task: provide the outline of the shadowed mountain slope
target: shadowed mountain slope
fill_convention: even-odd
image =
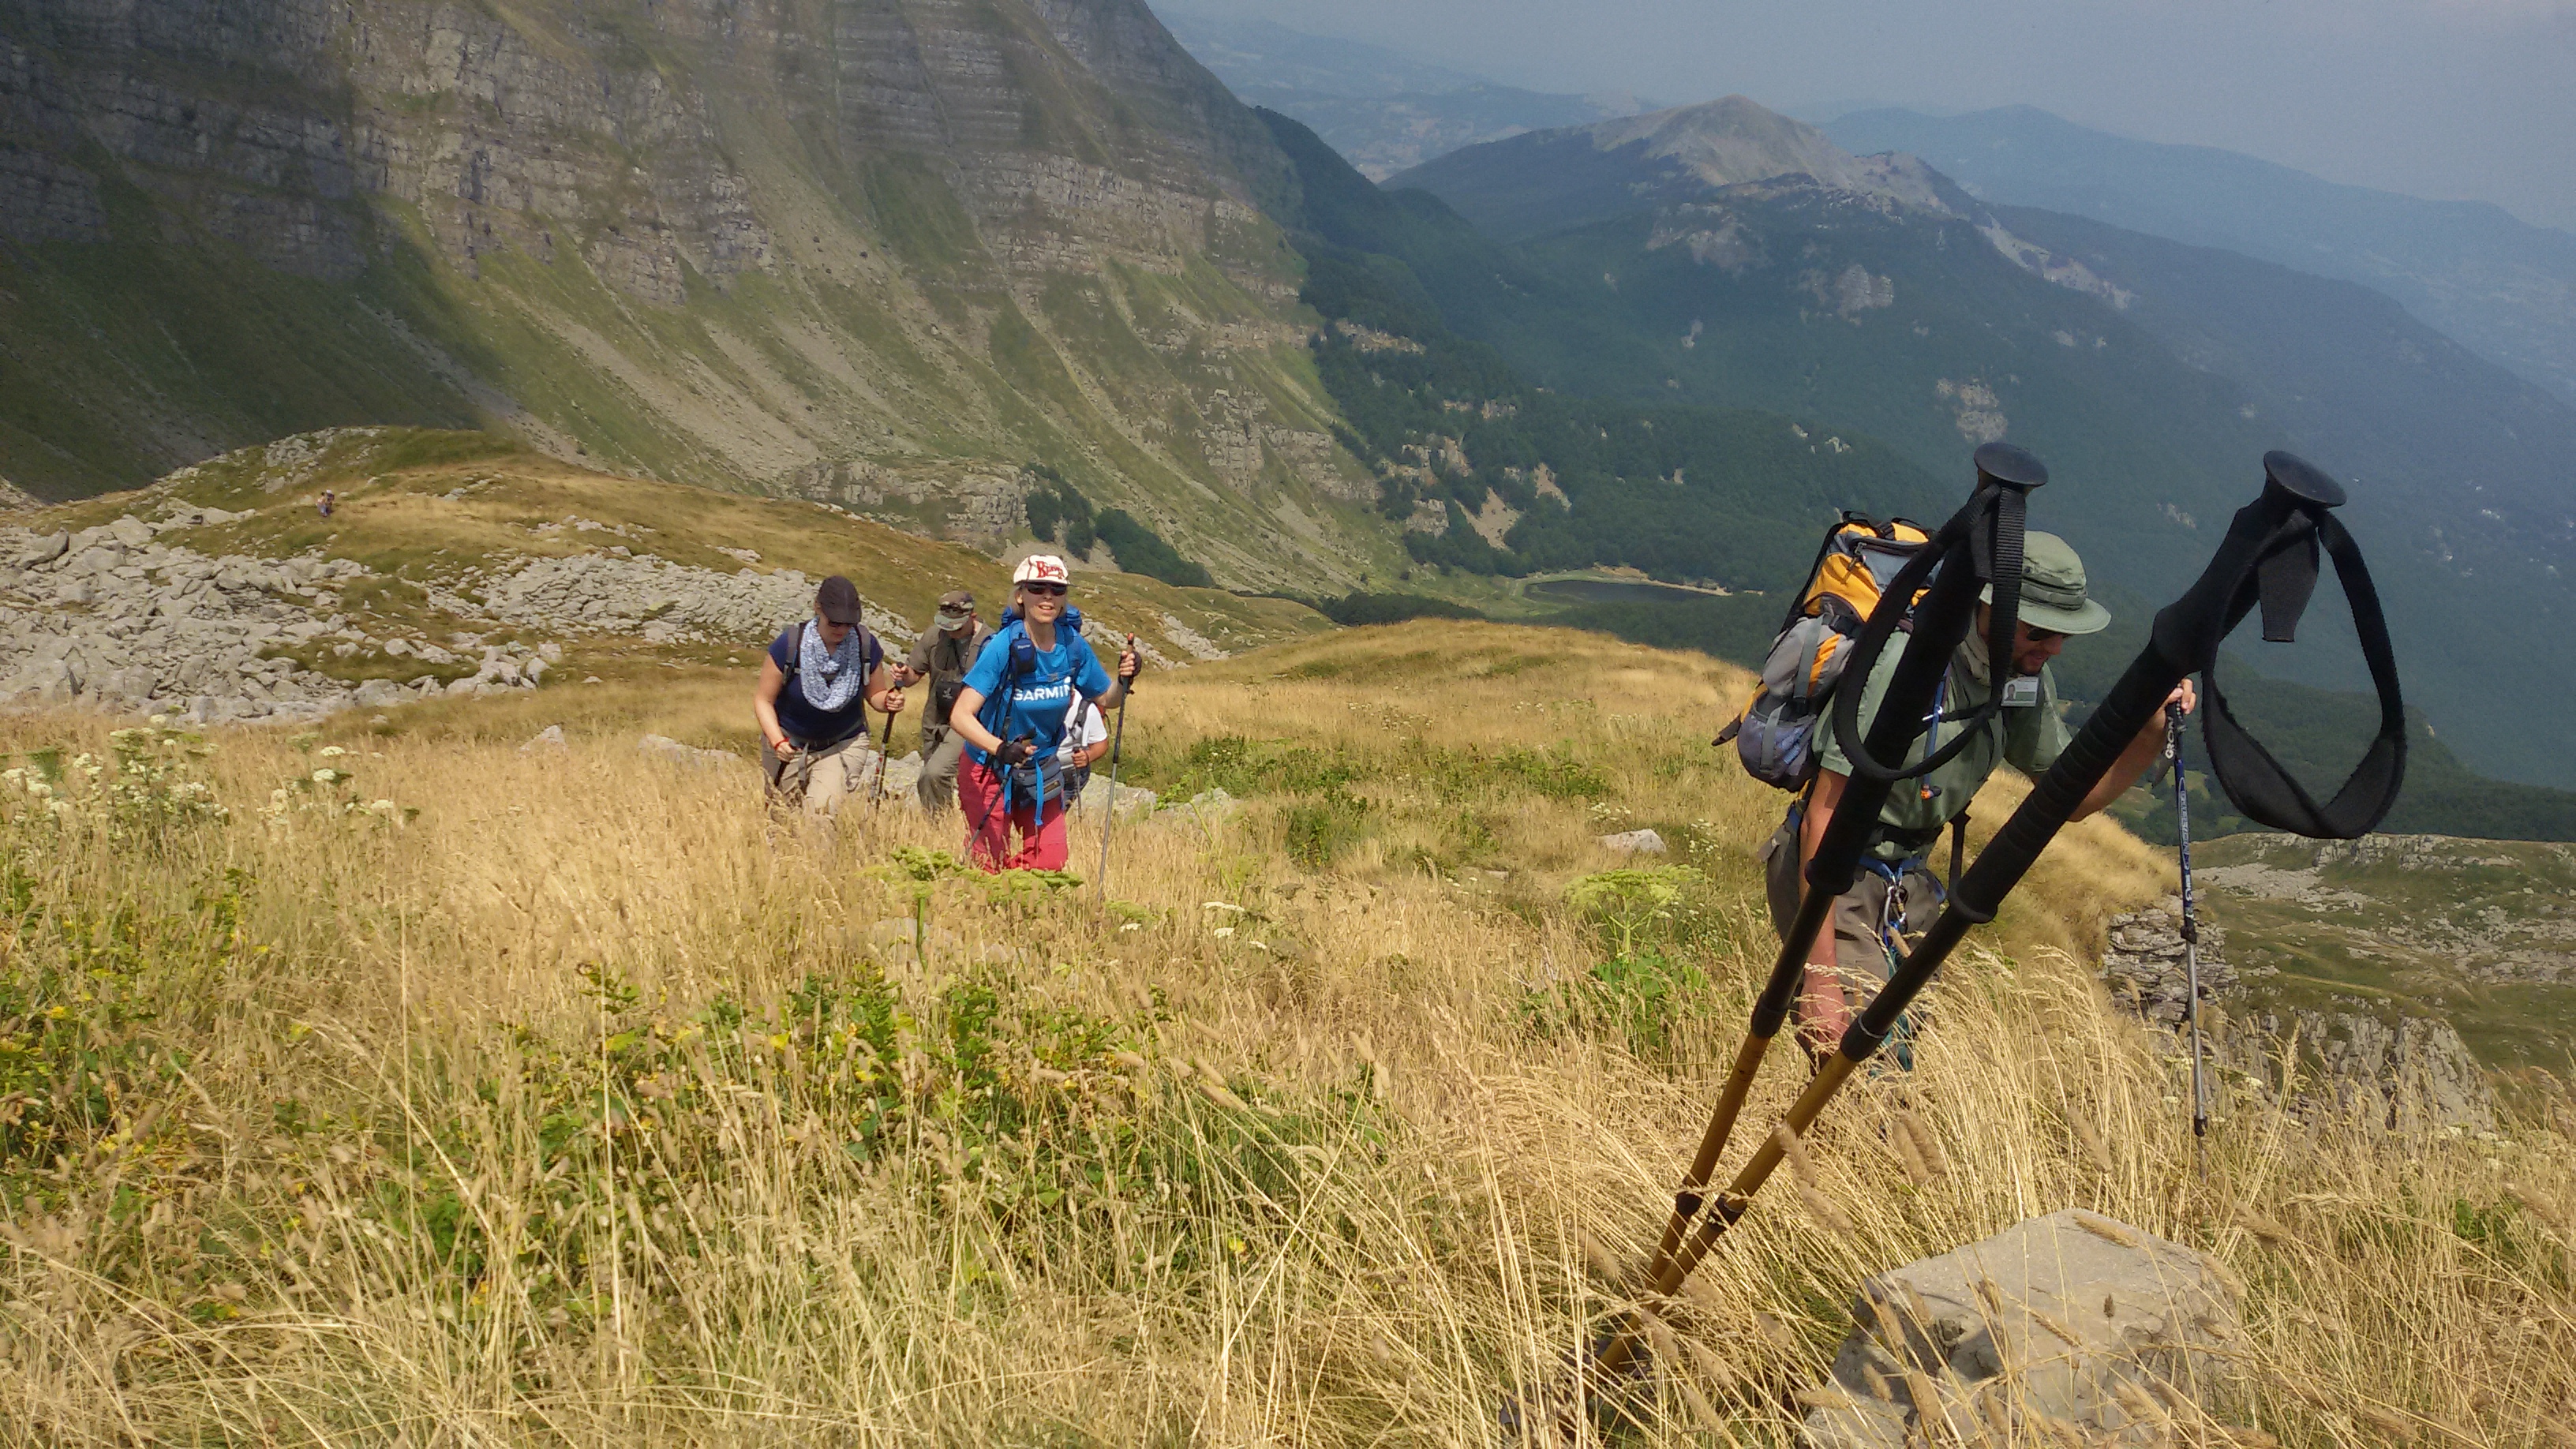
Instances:
[[[1133,0],[1014,0],[963,9],[916,0],[481,11],[399,0],[340,6],[261,0],[219,12],[158,0],[117,10],[72,0],[11,0],[0,8],[0,195],[0,366],[0,473],[52,497],[142,480],[220,448],[326,422],[480,422],[607,465],[679,480],[815,496],[975,538],[999,537],[1017,515],[1020,463],[1035,457],[1150,522],[1233,581],[1332,580],[1384,545],[1353,509],[1367,485],[1338,457],[1292,314],[1297,262],[1264,215],[1285,167],[1263,128]]]

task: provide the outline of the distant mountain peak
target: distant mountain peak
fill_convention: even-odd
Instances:
[[[1899,152],[1856,157],[1818,130],[1739,94],[1705,102],[1526,134],[1458,150],[1387,179],[1386,186],[1429,190],[1499,240],[1524,238],[1636,212],[1709,201],[1735,188],[1805,185],[1883,210],[1911,210],[1955,218],[1974,210],[1973,200],[1915,156]]]
[[[1597,149],[1608,151],[1642,143],[1645,156],[1678,164],[1711,189],[1804,174],[1826,188],[1878,196],[1927,210],[1949,212],[1929,171],[1914,157],[1896,154],[1859,158],[1836,145],[1822,132],[1737,94],[1710,101],[1597,123],[1586,129]]]

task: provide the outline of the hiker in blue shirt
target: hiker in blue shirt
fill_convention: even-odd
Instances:
[[[1063,869],[1067,859],[1062,748],[1067,722],[1077,695],[1114,709],[1141,666],[1133,647],[1121,654],[1113,680],[1080,634],[1065,624],[1070,575],[1061,557],[1039,554],[1022,561],[1014,575],[1013,606],[1018,615],[988,639],[968,673],[949,722],[965,742],[957,793],[966,818],[969,854],[983,869]],[[1012,851],[1009,836],[1016,826],[1021,844]]]

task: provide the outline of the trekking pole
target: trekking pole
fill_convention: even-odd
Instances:
[[[1104,798],[1101,859],[1098,875],[1099,886],[1100,926],[1105,929],[1108,899],[1106,892],[1111,833],[1114,822],[1117,781],[1123,743],[1123,727],[1128,699],[1132,694],[1135,682],[1131,678],[1122,692],[1112,730],[1112,747],[1108,785]],[[1129,633],[1126,637],[1127,650],[1133,652],[1136,637]]]
[[[876,812],[888,793],[887,778],[891,764],[891,741],[900,711],[888,711],[870,810],[872,814]]]
[[[1979,479],[1971,498],[1882,591],[1842,673],[1846,680],[1864,681],[1910,609],[1913,627],[1869,736],[1869,757],[1902,759],[1923,729],[1955,650],[1973,626],[1981,582],[1992,582],[1989,657],[2008,659],[2018,608],[2026,495],[2047,480],[2046,468],[2029,452],[2004,444],[1987,444],[1974,454]],[[1854,771],[1807,869],[1799,912],[1783,941],[1752,1018],[1649,1266],[1649,1280],[1661,1277],[1705,1202],[1704,1192],[1761,1063],[1797,999],[1811,948],[1838,897],[1851,888],[1883,805],[1899,779],[1928,772],[1958,754],[1979,732],[1973,722],[1945,747],[1909,771]],[[1839,694],[1852,699],[1851,718],[1832,721],[1849,739],[1857,735],[1857,684]],[[1929,579],[1929,589],[1918,607],[1914,595]]]
[[[2187,783],[2182,754],[2184,716],[2178,703],[2167,703],[2166,757],[2172,769],[2178,824],[2181,917],[2179,933],[2184,944],[2188,998],[2186,1011],[2191,1040],[2191,1080],[2195,1165],[2202,1177],[2206,1175],[2204,1144],[2208,1127],[2208,1102],[2200,1011],[2200,993],[2197,951],[2198,935],[2190,853],[2191,845]]]
[[[2212,772],[2248,819],[2314,838],[2351,839],[2370,831],[2392,806],[2403,783],[2406,740],[2403,704],[2384,616],[2358,546],[2329,511],[2346,500],[2343,489],[2319,470],[2286,452],[2266,454],[2266,484],[2259,498],[2238,511],[2215,557],[2191,589],[2156,616],[2148,645],[2121,676],[2076,736],[1969,868],[1932,927],[1844,1034],[1842,1041],[1771,1133],[1648,1285],[1651,1295],[1670,1295],[1747,1209],[1787,1153],[1784,1143],[1802,1136],[1858,1068],[1883,1045],[1900,1018],[1972,926],[1992,921],[2002,901],[2182,680],[2196,672],[2204,678]],[[2319,545],[2332,556],[2381,706],[2381,732],[2333,799],[2322,806],[2235,720],[2216,685],[2218,647],[2259,601],[2266,641],[2289,643],[2317,581]],[[1616,1374],[1634,1356],[1636,1332],[1615,1337],[1595,1361],[1597,1375]]]

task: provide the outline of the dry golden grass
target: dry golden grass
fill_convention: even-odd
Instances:
[[[0,1158],[0,1444],[1497,1443],[1499,1404],[1550,1386],[1653,1235],[1770,949],[1750,854],[1782,801],[1726,766],[1705,741],[1739,677],[1722,665],[1561,634],[1428,624],[1335,635],[1144,683],[1127,742],[1154,782],[1194,784],[1220,766],[1269,784],[1230,818],[1121,826],[1106,911],[1089,886],[1001,891],[936,870],[958,826],[865,807],[828,833],[766,819],[753,770],[676,768],[635,751],[646,729],[710,744],[744,734],[741,678],[701,675],[414,710],[316,742],[227,733],[206,765],[233,818],[153,840],[98,824],[32,825],[9,796]],[[2532,1121],[2494,1143],[2295,1123],[2239,1101],[2195,1174],[2173,1048],[2109,1009],[2083,960],[2105,915],[2162,888],[2154,856],[2099,822],[2062,839],[2009,915],[1934,988],[1913,1072],[1862,1085],[1808,1139],[1813,1185],[1768,1193],[1662,1319],[1670,1334],[1632,1426],[1579,1430],[1640,1443],[1787,1443],[1794,1393],[1819,1382],[1860,1277],[2072,1203],[2204,1247],[2246,1282],[2249,1342],[2224,1418],[2298,1445],[2563,1444],[2576,1363],[2576,1175],[2561,1127]],[[1606,928],[1567,905],[1569,884],[1617,867],[1592,837],[1642,823],[1677,841],[1668,910],[1626,918],[1631,944],[1706,984],[1652,1001],[1599,986]],[[416,819],[259,808],[280,780],[347,767],[356,798],[418,808]],[[98,720],[10,719],[0,745],[105,750]],[[509,744],[560,718],[575,740],[563,756],[521,755]],[[1764,1073],[1751,1112],[1777,1114],[1797,1076],[1785,1059]],[[2259,1442],[2185,1414],[2175,1442]],[[1075,830],[1073,872],[1093,874],[1097,823]]]

